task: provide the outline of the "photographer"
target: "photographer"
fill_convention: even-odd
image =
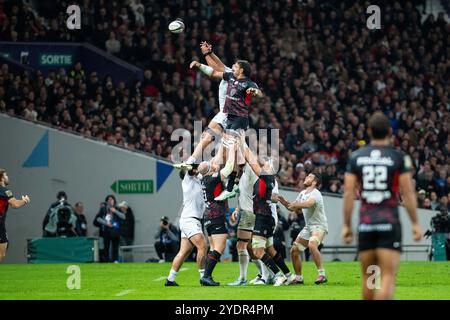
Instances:
[[[428,230],[425,234],[426,237],[432,235],[433,250],[434,260],[443,260],[442,257],[445,253],[445,259],[450,261],[450,216],[448,212],[447,208],[441,207],[441,211],[437,214],[431,219],[431,230]],[[445,240],[445,251],[440,251],[441,245]]]
[[[158,256],[160,260],[159,262],[168,262],[172,261],[179,248],[180,238],[180,233],[177,227],[171,224],[167,216],[163,216],[160,221],[160,225],[155,236],[156,241],[154,245]]]
[[[100,250],[101,262],[118,262],[118,256],[120,236],[120,228],[122,221],[126,219],[126,215],[120,211],[116,204],[116,198],[112,195],[108,195],[103,203],[101,203],[100,209],[94,220],[94,226],[99,227],[99,235],[103,240],[103,249]]]
[[[77,222],[77,217],[73,210],[71,206],[66,202],[64,197],[61,197],[60,201],[56,203],[52,204],[49,210],[44,221],[45,224],[44,229],[44,236],[49,237],[73,237],[78,235],[75,230]]]
[[[49,226],[48,230],[54,230],[53,232],[47,231],[46,228],[49,222],[50,216],[52,216],[52,213],[56,214],[56,212],[54,211],[56,207],[60,207],[62,202],[66,206],[71,207],[69,203],[67,201],[67,194],[63,191],[59,191],[56,196],[57,197],[57,201],[51,204],[44,218],[42,226],[43,233],[43,237],[56,237],[56,222],[54,221],[52,226]],[[55,218],[54,214],[53,217]]]

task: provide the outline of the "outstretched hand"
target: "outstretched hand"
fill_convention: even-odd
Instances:
[[[190,65],[190,69],[192,69],[196,67],[199,67],[200,65],[201,64],[197,61],[192,61]]]
[[[204,41],[202,42],[201,42],[200,46],[202,54],[205,54],[211,51],[212,51],[212,45],[205,41]]]
[[[30,199],[28,195],[24,195],[26,196],[22,196],[22,202],[23,200],[25,204],[28,204],[30,201]]]

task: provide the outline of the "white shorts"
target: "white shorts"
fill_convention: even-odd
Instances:
[[[265,239],[261,237],[252,237],[252,248],[256,248],[254,249],[260,248],[264,248],[266,249],[273,245],[273,236],[269,237],[270,238]]]
[[[214,117],[211,121],[212,121],[220,125],[224,129],[226,128],[227,114],[223,113],[224,112],[219,111]]]
[[[318,234],[318,240],[317,238],[319,246],[322,243],[325,236],[328,232],[325,227],[320,226],[316,225],[312,225],[314,226],[305,226],[301,231],[298,236],[299,237],[305,240],[309,241],[312,236],[313,232]]]
[[[181,237],[184,238],[188,238],[188,239],[195,235],[200,233],[203,234],[203,230],[201,221],[195,218],[189,217],[187,218],[180,218],[179,222],[181,233]]]

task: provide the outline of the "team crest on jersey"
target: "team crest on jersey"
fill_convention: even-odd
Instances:
[[[379,150],[374,150],[370,153],[370,157],[373,158],[380,158],[381,154],[381,151]]]
[[[234,96],[235,95],[237,90],[234,88],[232,88],[230,92],[230,96]]]
[[[7,196],[8,197],[12,197],[13,195],[13,194],[10,190],[6,190],[8,191],[5,191],[5,193]]]

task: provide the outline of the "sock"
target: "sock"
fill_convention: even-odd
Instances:
[[[303,275],[296,275],[295,278],[297,281],[303,281]]]
[[[168,280],[172,282],[175,280],[177,273],[177,271],[176,271],[172,269],[171,268],[169,275],[167,279]]]
[[[191,156],[186,160],[186,164],[194,164],[196,162],[196,158],[192,156]]]
[[[282,272],[287,276],[291,275],[290,274],[290,271],[280,253],[277,253],[273,259],[273,260]]]
[[[261,262],[262,268],[261,278],[267,283],[272,276],[273,276],[273,272],[269,269],[267,267],[264,263]]]
[[[235,182],[235,178],[236,180],[237,173],[233,171],[229,176],[228,179],[227,187],[227,191],[232,192],[233,190],[233,189]]]
[[[201,279],[204,275],[205,271],[205,269],[198,269],[199,275],[200,273],[200,277]]]
[[[325,276],[325,269],[318,269],[318,272],[319,276]]]
[[[240,279],[244,281],[247,279],[247,272],[249,260],[249,255],[247,249],[242,250],[244,251],[239,251],[238,255],[239,255],[240,274]]]
[[[214,250],[215,251],[209,252],[207,256],[205,268],[204,277],[211,277],[213,271],[216,265],[220,260],[221,255],[218,251]]]
[[[255,263],[255,264],[259,272],[259,275],[262,276],[263,272],[263,267],[264,265],[260,259],[256,259],[252,261]]]
[[[280,271],[279,270],[276,264],[272,258],[266,253],[265,252],[263,256],[261,259],[266,266],[275,274],[276,274]]]

